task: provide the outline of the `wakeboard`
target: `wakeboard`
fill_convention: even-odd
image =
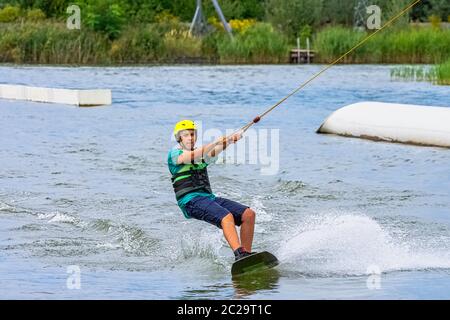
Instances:
[[[266,251],[261,252],[247,256],[233,263],[231,270],[232,275],[234,276],[248,273],[272,268],[278,265],[279,263],[278,259],[272,254]]]

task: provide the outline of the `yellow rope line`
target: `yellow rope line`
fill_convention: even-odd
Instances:
[[[325,72],[347,56],[365,43],[378,33],[385,29],[388,26],[417,4],[423,0],[417,0],[408,6],[398,14],[392,18],[384,25],[381,28],[369,35],[356,45],[344,54],[327,66],[304,83],[284,98],[271,107],[252,121],[242,127],[239,131],[245,132],[249,128],[256,123],[262,118],[285,101],[289,98],[294,95],[306,86]]]

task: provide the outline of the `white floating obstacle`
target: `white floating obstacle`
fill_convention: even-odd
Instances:
[[[112,102],[112,97],[111,90],[105,89],[83,90],[61,89],[37,87],[32,87],[20,85],[8,85],[0,84],[0,98],[6,99],[23,100],[39,102],[52,103],[66,104],[82,106],[89,106],[110,105]]]
[[[379,141],[385,141],[428,146],[450,147],[450,108],[375,102],[361,102],[344,107],[332,113],[324,122],[317,131],[319,133],[326,133],[374,140]]]

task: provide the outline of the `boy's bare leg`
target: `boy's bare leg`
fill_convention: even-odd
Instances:
[[[242,223],[240,227],[240,236],[243,248],[248,252],[251,252],[254,233],[255,218],[256,216],[255,212],[250,208],[247,208],[244,212],[242,216]]]
[[[230,213],[222,219],[221,224],[223,231],[223,233],[232,250],[234,251],[240,247],[241,246],[238,235],[237,233],[233,215]]]

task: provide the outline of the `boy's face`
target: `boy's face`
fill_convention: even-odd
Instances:
[[[197,138],[196,135],[196,131],[194,130],[184,130],[180,132],[180,136],[181,142],[183,147],[189,150],[193,150]]]

